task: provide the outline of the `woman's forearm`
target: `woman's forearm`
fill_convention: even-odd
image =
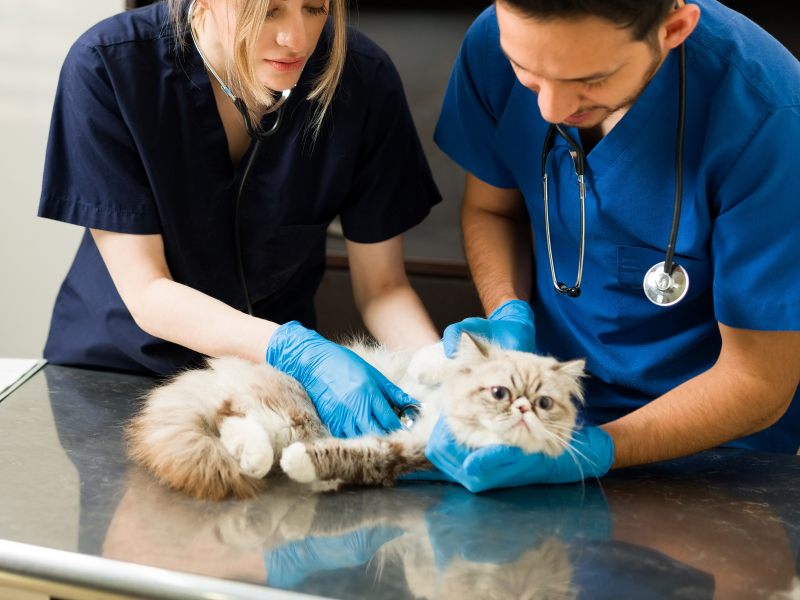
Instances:
[[[166,278],[159,278],[154,280],[139,294],[131,311],[138,325],[152,335],[178,344],[212,357],[235,356],[257,363],[264,362],[268,343],[271,336],[278,327],[275,323],[250,316],[198,291]]]
[[[361,309],[362,317],[368,329],[376,339],[391,347],[417,348],[438,342],[441,338],[417,294],[410,285],[406,284],[389,289],[365,302]]]

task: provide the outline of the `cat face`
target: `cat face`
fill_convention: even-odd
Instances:
[[[528,353],[502,350],[463,334],[454,364],[456,371],[448,380],[445,391],[445,408],[450,428],[456,440],[468,447],[475,448],[496,444],[515,446],[527,453],[542,452],[553,457],[561,454],[571,439],[577,414],[573,399],[583,401],[579,378],[584,374],[585,360],[562,363],[552,358]]]

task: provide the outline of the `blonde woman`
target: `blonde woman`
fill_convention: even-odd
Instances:
[[[172,0],[110,18],[85,33],[72,47],[61,73],[51,127],[39,215],[88,228],[74,262],[58,296],[44,356],[54,363],[167,375],[206,356],[234,355],[255,362],[267,362],[298,379],[309,392],[326,424],[340,437],[390,430],[401,426],[394,412],[414,402],[353,354],[315,334],[314,295],[323,274],[326,225],[338,214],[346,237],[356,301],[368,328],[378,339],[395,346],[421,346],[440,338],[403,272],[402,233],[422,221],[439,197],[415,131],[398,75],[387,55],[364,36],[346,27],[345,0]],[[241,266],[254,317],[246,314],[234,233],[237,193],[250,157],[253,165],[241,203]],[[256,157],[244,116],[261,135],[271,130],[279,113],[284,120]],[[286,104],[275,112],[279,95],[272,91],[293,90]]]

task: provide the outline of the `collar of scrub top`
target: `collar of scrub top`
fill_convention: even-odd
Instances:
[[[217,81],[226,95],[239,111],[243,118],[246,131],[253,140],[261,141],[274,135],[281,126],[286,103],[294,88],[288,89],[280,92],[280,96],[277,100],[264,114],[268,114],[277,111],[277,118],[272,128],[264,132],[258,131],[253,127],[247,107],[243,100],[234,95],[215,70],[205,55],[196,37],[192,22],[196,0],[192,0],[187,13],[187,24],[195,46],[203,61],[205,66]]]

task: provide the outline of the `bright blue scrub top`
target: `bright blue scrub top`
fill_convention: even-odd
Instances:
[[[235,261],[234,212],[237,192],[249,151],[234,169],[209,78],[189,36],[185,53],[176,49],[176,38],[168,19],[166,2],[112,17],[89,30],[73,45],[61,72],[51,125],[39,215],[89,228],[132,234],[161,234],[173,279],[241,310],[245,309]],[[388,56],[366,37],[350,29],[348,55],[341,83],[319,136],[314,142],[307,126],[315,105],[306,100],[313,79],[323,68],[332,30],[328,24],[288,103],[282,128],[263,145],[243,199],[241,223],[244,269],[256,316],[282,323],[295,319],[311,329],[315,326],[313,299],[325,268],[325,232],[330,221],[339,213],[346,238],[357,243],[385,241],[420,223],[440,199],[415,130],[399,77]],[[139,328],[122,302],[88,230],[58,296],[44,355],[50,362],[166,375],[201,358],[197,353],[149,335]]]
[[[488,8],[468,32],[452,74],[435,138],[441,149],[474,176],[497,187],[523,190],[535,235],[536,271],[532,305],[536,318],[538,350],[562,359],[587,358],[587,417],[604,423],[620,417],[714,366],[722,347],[717,321],[732,327],[757,330],[800,330],[800,155],[800,65],[787,50],[755,24],[713,0],[699,0],[702,13],[698,27],[687,42],[687,116],[684,161],[684,199],[675,259],[688,271],[691,280],[687,298],[670,308],[652,305],[641,288],[646,271],[664,259],[671,226],[675,188],[675,148],[678,106],[678,55],[673,51],[635,104],[587,157],[586,252],[581,295],[577,300],[554,292],[547,256],[540,157],[548,124],[541,118],[535,94],[520,84],[501,51],[495,8]],[[551,236],[558,279],[572,286],[577,276],[580,228],[577,178],[565,150],[558,151],[551,162]],[[796,396],[785,416],[771,428],[730,445],[795,454],[800,446],[800,404]]]

